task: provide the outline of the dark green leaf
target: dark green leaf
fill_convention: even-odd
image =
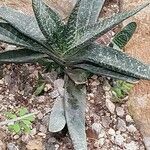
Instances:
[[[71,46],[75,40],[77,32],[78,24],[78,13],[81,1],[82,0],[77,0],[77,1],[72,11],[72,12],[69,17],[67,24],[65,28],[66,29],[65,32],[66,32],[65,35],[66,37],[65,42],[67,43],[65,43],[67,47],[66,49],[69,49],[69,46]]]
[[[99,15],[105,1],[106,0],[82,0],[80,6],[78,14],[78,29],[82,27],[85,27],[86,26],[95,24],[98,20]]]
[[[15,28],[22,33],[26,34],[25,35],[35,39],[36,40],[40,41],[44,41],[46,40],[38,26],[36,19],[34,16],[29,16],[22,13],[18,11],[8,7],[0,7],[0,17],[5,20],[5,21],[9,23]]]
[[[111,77],[115,79],[123,80],[131,83],[135,83],[139,81],[139,79],[128,76],[114,71],[108,70],[110,69],[105,69],[99,66],[95,66],[92,64],[79,64],[74,67],[81,68],[90,72],[94,74],[108,76],[106,77]]]
[[[55,102],[50,115],[49,127],[49,131],[52,132],[58,132],[60,131],[65,127],[66,123],[65,113],[64,106],[63,98],[59,96],[55,101]]]
[[[53,35],[57,35],[59,30],[64,28],[62,28],[63,25],[60,18],[56,12],[55,12],[49,7],[41,0],[32,0],[33,9],[38,23],[41,30],[45,37],[51,41],[55,42],[56,39],[54,39],[55,36]]]
[[[81,85],[75,85],[73,81],[67,77],[65,78],[68,78],[65,82],[65,90],[66,90],[64,98],[65,106],[65,114],[67,122],[67,124],[70,136],[74,145],[75,150],[87,150],[86,136],[85,129],[85,117],[86,99],[86,88],[85,84]]]
[[[51,50],[44,47],[35,41],[24,35],[10,25],[5,23],[0,23],[0,41],[16,45],[25,47],[34,51],[40,52],[46,54],[52,59],[56,61],[58,63],[63,65],[63,64],[62,60],[59,59],[52,49]],[[4,38],[7,37],[6,39]],[[8,40],[10,41],[7,41]],[[10,43],[11,42],[13,43]]]
[[[18,49],[16,50],[12,50],[8,51],[0,52],[0,63],[24,63],[35,62],[39,60],[40,59],[47,57],[47,55],[41,53],[26,49]]]
[[[103,46],[95,44],[91,44],[91,46],[87,47],[87,48],[76,55],[74,57],[74,63],[83,63],[85,62],[92,63],[99,66],[104,68],[107,69],[118,72],[119,73],[124,74],[131,77],[150,80],[150,66],[143,63],[129,56],[123,52],[116,50],[110,47]]]
[[[39,84],[34,93],[35,96],[37,96],[41,94],[44,90],[45,86],[45,83],[40,83],[42,84]]]
[[[115,36],[112,41],[112,45],[113,44],[117,45],[120,49],[124,48],[125,46],[131,38],[133,35],[137,27],[137,24],[134,22],[129,23],[127,26],[126,26],[117,34]]]
[[[82,28],[77,31],[78,36],[77,37],[75,41],[70,48],[70,49],[65,52],[66,55],[71,55],[73,52],[73,56],[75,52],[74,48],[77,47],[84,47],[88,45],[92,42],[96,40],[96,39],[104,34],[117,25],[128,18],[134,15],[144,8],[150,4],[148,3],[147,3],[140,6],[133,9],[134,10],[127,11],[120,13],[116,14],[109,18],[102,19],[97,23],[93,25],[87,26]],[[75,50],[78,51],[78,49]],[[85,31],[86,29],[86,33]]]

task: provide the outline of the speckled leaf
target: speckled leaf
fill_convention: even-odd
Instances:
[[[60,35],[59,31],[60,32],[63,28],[63,25],[59,16],[56,12],[55,12],[49,7],[41,0],[32,0],[32,4],[35,15],[40,28],[42,32],[46,38],[53,42],[57,41],[57,34]]]
[[[86,27],[84,26],[95,24],[97,21],[101,10],[105,1],[106,0],[82,0],[80,6],[78,14],[78,29],[82,27]]]
[[[58,132],[60,131],[65,127],[66,123],[65,113],[64,106],[63,98],[59,96],[55,101],[55,102],[50,115],[49,127],[49,131],[52,132]]]
[[[78,24],[78,13],[81,1],[82,0],[77,0],[77,1],[72,11],[72,12],[69,17],[67,24],[65,28],[65,34],[66,40],[65,38],[66,49],[69,49],[70,45],[72,45],[75,40],[77,32]]]
[[[92,45],[88,47],[84,50],[79,53],[77,54],[79,55],[74,56],[74,59],[75,63],[82,63],[86,62],[95,64],[101,67],[111,70],[133,77],[137,78],[146,79],[150,80],[150,66],[143,63],[129,56],[123,52],[121,51],[116,50],[110,47],[103,46],[96,44],[90,44]]]
[[[137,27],[137,24],[134,22],[132,22],[130,23],[123,28],[120,32],[116,34],[114,38],[112,39],[112,43],[113,45],[117,45],[120,49],[124,48],[124,47],[129,41],[133,35]]]
[[[24,63],[35,62],[40,59],[47,57],[47,55],[41,53],[26,49],[19,49],[15,50],[12,50],[8,51],[0,52],[0,63]]]
[[[16,29],[14,28],[9,24],[4,23],[0,23],[0,41],[15,45],[20,46],[21,46],[25,47],[34,51],[38,51],[39,52],[44,53],[52,57],[55,57],[52,50],[47,49],[35,41],[26,36],[21,33]]]
[[[82,28],[77,31],[78,32],[78,36],[75,41],[67,52],[71,54],[73,52],[75,47],[84,47],[88,45],[92,42],[96,40],[96,39],[104,34],[117,25],[128,18],[134,15],[138,12],[150,4],[148,3],[147,3],[132,9],[134,10],[127,11],[120,13],[116,14],[109,18],[102,19],[97,23],[94,25],[87,26]],[[85,31],[86,29],[86,33]]]
[[[22,13],[21,12],[8,7],[3,7],[5,6],[1,7],[0,8],[0,18],[4,19],[5,21],[9,23],[18,30],[27,36],[28,36],[35,39],[36,40],[40,41],[44,41],[46,40],[38,26],[36,19],[34,16],[29,16]]]
[[[67,122],[67,124],[70,136],[72,140],[75,150],[87,150],[86,136],[85,129],[85,117],[86,99],[86,88],[85,84],[81,85],[75,85],[73,81],[67,77],[65,78],[68,78],[65,82],[65,90],[66,90],[64,99],[65,105],[65,114]]]
[[[101,75],[109,77],[116,79],[117,79],[129,82],[131,83],[135,83],[139,81],[139,79],[125,75],[117,72],[102,68],[103,67],[92,65],[94,64],[77,64],[79,65],[75,65],[75,67],[83,69],[88,71],[94,74]]]

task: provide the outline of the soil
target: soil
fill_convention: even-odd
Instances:
[[[54,134],[48,132],[49,115],[55,99],[57,95],[54,90],[54,83],[58,78],[57,72],[53,71],[47,73],[44,68],[37,64],[26,64],[22,65],[10,64],[6,64],[1,66],[0,73],[0,122],[6,120],[4,113],[10,111],[14,112],[21,107],[25,107],[31,112],[39,111],[38,115],[36,115],[36,119],[33,124],[31,134],[23,134],[17,135],[9,132],[7,126],[0,127],[0,150],[45,150],[74,150],[66,128],[62,132]],[[93,75],[91,79],[88,80],[87,88],[88,90],[87,98],[86,121],[86,129],[88,145],[89,150],[131,150],[144,150],[145,148],[141,134],[128,112],[126,102],[122,103],[115,103],[115,104],[111,102],[112,96],[111,88],[108,82],[108,79],[104,77],[100,77]],[[52,87],[47,90],[40,96],[33,95],[38,77],[38,72],[40,72],[44,78],[48,87]],[[111,0],[106,2],[104,9],[101,16],[108,16],[114,13],[119,12],[119,1],[115,0]],[[4,3],[15,8],[18,8],[25,11],[29,12],[32,10],[28,7],[29,1],[12,1],[14,0],[9,1],[5,0]],[[117,28],[109,32],[109,39],[106,35],[100,38],[98,42],[106,44],[110,41],[111,37],[118,29]],[[10,47],[6,44],[2,43],[1,46],[1,50],[7,49]],[[118,111],[116,110],[121,110],[122,114]],[[127,117],[131,119],[127,120]],[[54,97],[51,96],[53,93]]]

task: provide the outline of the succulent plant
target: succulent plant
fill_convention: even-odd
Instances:
[[[95,40],[107,32],[126,19],[135,14],[150,4],[148,3],[138,6],[132,10],[116,14],[108,18],[102,18],[98,19],[99,14],[104,4],[105,0],[78,0],[75,5],[71,13],[67,22],[63,22],[59,14],[49,7],[41,0],[32,0],[32,4],[35,16],[29,16],[7,7],[0,7],[0,41],[18,46],[16,47],[18,48],[10,51],[4,51],[0,53],[0,63],[9,63],[44,62],[48,63],[55,62],[62,68],[65,74],[64,78],[65,82],[64,89],[64,94],[57,99],[52,110],[50,120],[49,128],[51,132],[57,132],[63,129],[66,124],[75,149],[78,150],[87,150],[85,127],[85,119],[86,97],[86,86],[87,72],[91,72],[99,75],[103,75],[133,83],[141,79],[145,79],[150,80],[150,66],[143,63],[129,56],[123,52],[107,46],[97,44]]]

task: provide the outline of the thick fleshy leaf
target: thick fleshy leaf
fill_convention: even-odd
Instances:
[[[70,15],[66,26],[65,27],[65,37],[66,35],[65,44],[65,49],[69,49],[69,46],[71,46],[75,40],[77,32],[78,24],[78,13],[81,1],[82,0],[77,0],[77,1],[73,9],[71,14]]]
[[[86,84],[87,79],[88,75],[85,73],[86,72],[81,69],[74,69],[72,70],[67,70],[66,73],[75,84],[78,85]],[[76,75],[77,73],[78,71],[78,76]]]
[[[83,63],[87,62],[88,63],[92,63],[101,67],[118,72],[122,74],[127,74],[125,75],[129,76],[142,79],[146,79],[150,80],[150,66],[143,63],[129,56],[123,52],[121,51],[116,50],[110,47],[103,46],[96,44],[90,44],[92,45],[88,47],[84,50],[74,56],[74,62],[75,64],[79,63]]]
[[[88,71],[94,74],[101,75],[109,77],[116,79],[117,79],[129,82],[130,83],[135,83],[139,81],[139,79],[137,78],[132,77],[119,73],[117,73],[117,72],[106,69],[103,68],[99,66],[95,66],[92,64],[77,64],[79,65],[75,65],[75,67],[83,69]]]
[[[82,0],[80,6],[78,14],[78,29],[82,27],[83,27],[94,24],[97,22],[99,15],[105,1],[106,0]]]
[[[134,22],[132,22],[130,23],[123,28],[120,32],[116,34],[114,38],[112,39],[112,43],[113,45],[117,45],[120,49],[124,48],[124,47],[129,41],[133,35],[137,27],[137,24]]]
[[[47,57],[47,55],[41,53],[26,49],[19,49],[15,50],[12,50],[8,51],[0,52],[0,63],[24,63],[35,62],[40,59]]]
[[[27,36],[28,36],[35,39],[35,40],[42,41],[46,41],[46,40],[38,26],[36,19],[34,16],[29,16],[22,13],[21,12],[8,7],[0,7],[0,18],[1,18],[12,25],[15,28],[19,31]]]
[[[60,95],[55,101],[55,102],[50,115],[49,127],[49,131],[52,132],[58,132],[60,131],[65,127],[66,123],[65,112],[63,99]]]
[[[65,115],[67,122],[67,124],[70,136],[72,140],[75,150],[87,150],[86,136],[85,129],[85,117],[86,99],[86,86],[85,84],[81,85],[76,85],[73,81],[67,77],[65,78],[68,78],[65,82],[65,90],[66,90],[64,99],[65,105]]]
[[[57,60],[55,53],[54,55],[53,50],[49,51],[51,50],[47,49],[35,41],[26,36],[21,33],[16,29],[9,24],[4,23],[0,23],[0,41],[15,45],[20,46],[21,46],[25,47],[34,51],[36,51],[49,55],[51,58],[56,60],[57,62],[56,58]]]
[[[61,34],[59,32],[63,29],[63,25],[61,20],[57,13],[55,12],[49,7],[41,0],[32,0],[32,4],[35,15],[36,18],[40,28],[45,37],[51,41],[53,41],[53,42],[57,41],[57,34]]]
[[[133,9],[134,10],[127,11],[120,13],[116,14],[109,18],[102,19],[97,23],[93,25],[84,27],[78,30],[77,33],[78,35],[75,41],[70,48],[65,54],[71,55],[73,51],[75,53],[74,47],[80,47],[80,48],[84,47],[88,45],[92,42],[96,40],[96,39],[104,34],[117,25],[128,18],[134,15],[144,8],[150,4],[148,3],[145,4],[140,6]],[[85,31],[86,29],[86,33]],[[78,49],[77,50],[78,52]]]

